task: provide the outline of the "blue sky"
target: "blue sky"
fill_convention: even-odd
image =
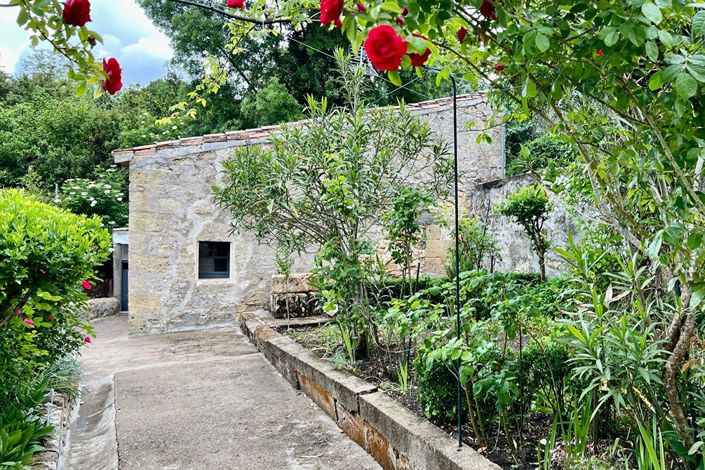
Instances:
[[[155,27],[138,4],[133,0],[93,0],[91,11],[92,22],[88,24],[89,28],[99,33],[103,38],[105,44],[96,47],[95,52],[98,57],[109,56],[118,58],[123,68],[123,82],[127,85],[135,83],[146,84],[155,79],[164,76],[166,72],[166,65],[172,56],[172,52],[168,38]],[[17,26],[16,21],[17,12],[15,8],[0,8],[0,69],[12,74],[19,60],[31,52],[27,31]]]

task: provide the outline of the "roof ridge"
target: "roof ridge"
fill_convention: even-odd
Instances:
[[[112,150],[112,154],[116,163],[126,163],[136,156],[150,156],[161,150],[174,149],[180,149],[211,144],[236,141],[260,141],[267,138],[272,132],[281,129],[285,126],[293,126],[300,125],[309,120],[305,119],[274,125],[263,126],[256,128],[239,130],[181,138],[176,140],[162,141],[151,144],[121,149]],[[452,97],[442,97],[437,99],[403,105],[407,110],[426,112],[441,109],[452,102]],[[486,94],[482,91],[457,95],[458,101],[480,96]],[[398,107],[392,105],[373,109],[385,109]]]

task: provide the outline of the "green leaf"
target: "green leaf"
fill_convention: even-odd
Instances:
[[[658,61],[659,54],[659,50],[657,45],[654,41],[650,40],[645,43],[645,48],[647,57],[652,61],[654,62]]]
[[[691,447],[688,452],[688,455],[694,455],[700,448],[704,443],[703,441],[696,441]]]
[[[648,85],[650,90],[653,91],[658,90],[656,89],[662,88],[661,87],[663,83],[661,79],[661,73],[660,71],[655,73],[650,77]]]
[[[550,47],[550,39],[546,36],[542,34],[537,34],[535,38],[535,43],[538,49],[542,52],[546,52]]]
[[[620,32],[618,30],[614,29],[612,31],[607,34],[604,38],[604,44],[608,47],[610,47],[614,45],[618,42],[620,36]]]
[[[658,33],[659,40],[663,43],[666,48],[670,48],[673,47],[674,42],[673,37],[668,31],[663,30],[659,30]]]
[[[532,79],[527,78],[524,85],[522,89],[522,97],[528,98],[532,98],[536,96],[537,92],[535,83],[531,80]]]
[[[686,100],[694,96],[697,92],[698,87],[697,82],[689,73],[683,72],[677,76],[674,86],[677,93],[680,97]]]
[[[663,230],[659,230],[656,234],[654,238],[651,242],[647,250],[649,257],[653,258],[657,257],[660,251],[663,239]]]
[[[694,232],[689,235],[687,242],[688,246],[691,250],[695,250],[696,249],[701,245],[702,239],[702,234],[698,232]]]
[[[705,296],[705,284],[696,284],[693,288],[693,292],[690,299],[689,306],[692,309],[696,308],[701,302]]]
[[[389,71],[388,73],[388,77],[391,82],[395,85],[398,86],[402,86],[402,81],[398,72],[399,71]]]
[[[644,16],[649,20],[655,24],[660,24],[663,18],[661,11],[658,6],[653,3],[647,2],[642,5],[641,9]]]
[[[17,20],[16,19],[18,26],[22,26],[27,22],[29,18],[29,14],[27,10],[23,7],[20,7],[20,12],[18,13]]]
[[[698,82],[705,83],[705,66],[699,64],[691,63],[686,67],[691,76],[692,75]]]
[[[705,35],[705,11],[700,11],[694,15],[692,22],[692,34],[698,36]]]
[[[77,85],[75,93],[77,97],[80,97],[84,95],[86,91],[87,86],[86,82],[81,82]]]

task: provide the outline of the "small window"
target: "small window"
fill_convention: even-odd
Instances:
[[[225,278],[229,278],[230,254],[230,242],[199,242],[199,278],[204,279]]]

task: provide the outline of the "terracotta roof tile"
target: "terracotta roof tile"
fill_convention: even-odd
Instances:
[[[126,149],[116,149],[112,153],[116,163],[125,163],[130,161],[133,156],[145,156],[152,155],[160,150],[186,148],[200,146],[206,143],[214,143],[234,141],[243,141],[256,140],[268,137],[273,132],[278,130],[282,127],[269,125],[254,129],[230,131],[224,133],[210,134],[202,136],[189,137]],[[440,109],[453,103],[451,98],[441,98],[434,100],[419,103],[407,104],[406,108],[412,111],[417,110],[425,111],[435,109]],[[469,94],[458,96],[458,102],[471,98],[481,96],[481,91]],[[298,127],[306,121],[298,121],[285,124],[290,127]]]

